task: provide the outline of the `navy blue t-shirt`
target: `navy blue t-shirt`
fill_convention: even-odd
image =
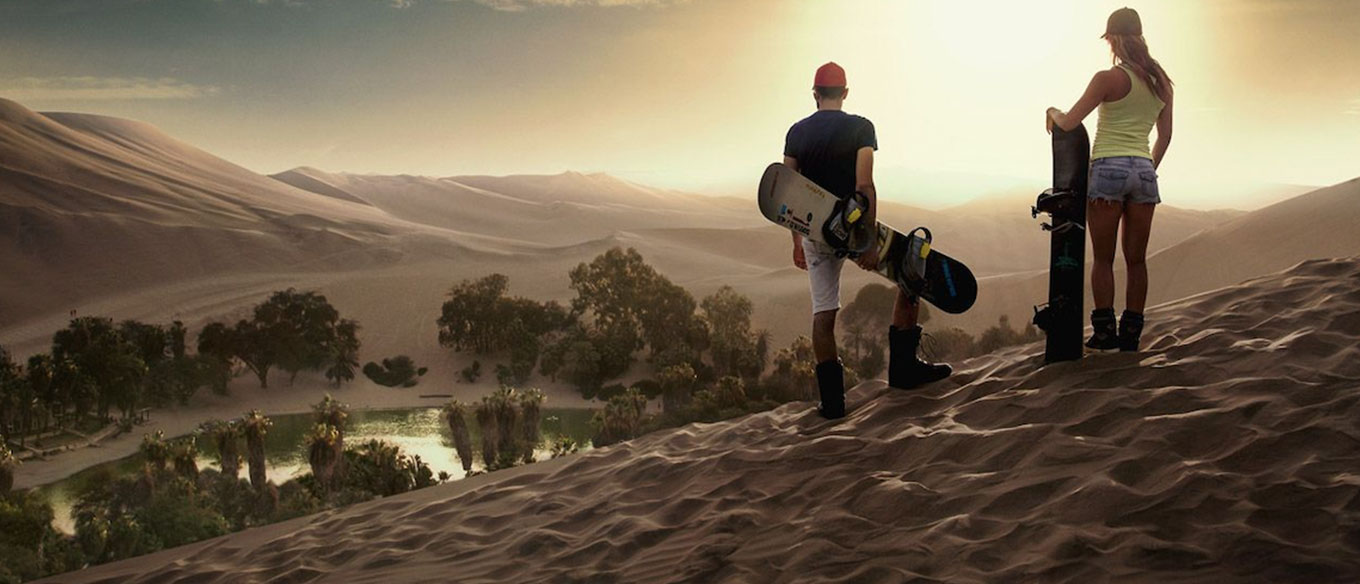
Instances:
[[[861,148],[868,147],[877,150],[876,136],[873,124],[865,118],[836,110],[820,110],[793,125],[787,133],[784,154],[797,160],[800,173],[831,193],[843,199],[851,197],[856,189],[856,167],[857,153]]]

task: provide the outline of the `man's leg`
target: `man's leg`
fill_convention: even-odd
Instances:
[[[909,296],[898,288],[892,316],[892,325],[899,329],[908,329],[917,325],[919,314],[919,305],[917,301]]]
[[[906,294],[899,288],[894,306],[892,322],[889,332],[889,386],[898,388],[909,389],[946,378],[952,373],[952,368],[945,364],[934,364],[921,361],[918,356],[922,329],[918,324],[919,312],[918,300]]]
[[[813,314],[812,331],[812,341],[814,353],[817,363],[838,359],[838,351],[835,336],[835,323],[838,310],[832,309]]]
[[[813,312],[812,335],[814,355],[817,361],[815,369],[820,399],[818,412],[829,420],[845,416],[843,367],[839,359],[835,339],[835,321],[837,312],[840,307],[839,294],[840,271],[844,260],[835,257],[833,253],[805,240],[804,249],[808,269]]]

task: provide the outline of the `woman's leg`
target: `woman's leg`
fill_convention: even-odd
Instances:
[[[1145,308],[1148,286],[1148,276],[1146,264],[1146,255],[1150,232],[1156,205],[1151,203],[1128,203],[1124,210],[1122,247],[1127,269],[1126,309],[1141,314]]]
[[[1092,291],[1095,309],[1113,309],[1114,287],[1113,265],[1119,224],[1124,211],[1123,205],[1117,202],[1095,198],[1089,198],[1087,210],[1087,227],[1092,241],[1094,254],[1091,275]]]

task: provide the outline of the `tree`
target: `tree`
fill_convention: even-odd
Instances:
[[[243,417],[242,423],[247,445],[247,457],[249,468],[249,476],[251,485],[258,490],[264,489],[267,483],[265,449],[264,438],[273,422],[258,410],[252,410]]]
[[[15,471],[19,463],[7,446],[3,441],[0,441],[0,495],[6,494],[13,488],[14,476]]]
[[[47,430],[51,422],[52,414],[62,412],[66,406],[57,391],[53,380],[54,370],[54,364],[50,355],[46,354],[34,354],[27,361],[27,372],[24,380],[29,386],[28,393],[41,409],[41,431]]]
[[[459,401],[452,401],[445,405],[443,412],[451,433],[454,445],[465,474],[470,473],[473,465],[472,448],[466,417],[466,406]]]
[[[265,302],[254,308],[254,322],[267,333],[270,342],[276,350],[277,366],[290,374],[290,385],[301,370],[321,370],[332,356],[331,348],[335,343],[339,313],[324,296],[312,291],[299,292],[291,288],[283,291],[274,292]]]
[[[521,416],[522,439],[524,443],[523,453],[523,462],[528,463],[534,462],[534,451],[541,441],[541,410],[546,397],[542,391],[537,389],[531,389],[519,394],[519,405]]]
[[[346,463],[354,469],[346,483],[352,488],[369,495],[378,496],[389,496],[428,486],[435,484],[434,475],[428,466],[420,460],[419,456],[406,456],[398,446],[374,439],[362,444],[358,448],[347,450],[345,454]]]
[[[219,463],[223,475],[235,480],[239,475],[241,460],[239,452],[239,439],[242,434],[241,424],[235,420],[231,421],[212,420],[204,424],[202,428],[216,447],[218,454]]]
[[[756,335],[751,332],[750,322],[753,306],[750,300],[729,286],[724,286],[703,300],[702,307],[704,315],[712,331],[711,351],[715,372],[723,376],[744,376],[754,378],[758,377],[763,367],[759,354]]]
[[[255,374],[260,383],[260,388],[268,388],[268,374],[278,361],[281,350],[276,339],[271,335],[271,331],[258,322],[241,319],[235,326],[232,332],[233,346],[236,358]]]
[[[225,396],[228,392],[228,383],[232,376],[232,368],[239,352],[237,345],[236,329],[219,322],[211,322],[200,331],[197,343],[199,376],[216,394]]]
[[[165,439],[163,431],[158,430],[152,434],[144,434],[139,450],[149,467],[156,471],[165,471],[171,456],[171,450]]]
[[[328,424],[319,423],[314,425],[306,438],[307,449],[307,458],[312,471],[312,475],[323,494],[330,493],[335,486],[337,475],[336,471],[342,451],[338,448],[341,444],[340,434],[337,428]]]
[[[490,399],[484,397],[474,413],[480,430],[482,442],[482,455],[485,468],[489,471],[496,468],[498,457],[498,442],[499,436],[498,419],[496,415],[495,408]]]
[[[214,327],[208,349],[219,358],[230,348],[230,355],[244,363],[258,377],[262,388],[267,388],[269,370],[276,366],[290,374],[289,383],[293,383],[298,373],[304,370],[330,370],[332,380],[343,379],[346,363],[357,360],[357,323],[341,320],[338,311],[321,295],[312,291],[300,292],[290,288],[274,293],[262,303],[255,306],[251,320],[242,319],[228,332]],[[203,352],[204,337],[200,334],[200,347]]]
[[[514,388],[502,387],[488,398],[492,406],[492,414],[496,417],[497,441],[498,450],[495,468],[506,468],[514,466],[516,462],[522,458],[521,454],[524,446],[521,440],[521,429],[523,421],[519,407],[518,393]]]
[[[658,382],[662,388],[663,410],[670,413],[686,406],[690,403],[697,380],[693,368],[686,363],[669,367],[661,371],[658,375]]]
[[[813,399],[816,394],[815,360],[810,339],[805,336],[800,336],[792,342],[789,347],[778,352],[773,361],[773,369],[767,382],[772,398],[781,403],[791,401]]]
[[[199,470],[197,466],[197,460],[198,451],[195,437],[191,435],[180,439],[169,445],[169,452],[175,473],[191,483],[196,482],[199,476]]]
[[[80,317],[71,321],[67,328],[53,334],[52,355],[55,362],[69,362],[77,378],[76,384],[88,384],[94,388],[100,419],[109,419],[109,408],[116,406],[122,409],[125,417],[131,414],[141,399],[144,378],[148,370],[137,346],[128,342],[108,318]]]
[[[20,445],[25,444],[24,439],[29,430],[32,414],[32,388],[25,378],[21,367],[14,362],[9,352],[0,346],[0,439],[16,433]],[[0,444],[5,442],[1,439]]]
[[[472,350],[482,355],[495,350],[502,338],[501,328],[506,323],[498,321],[501,313],[497,305],[508,288],[508,277],[501,274],[492,274],[475,281],[467,280],[452,289],[449,294],[450,299],[443,304],[437,324],[439,328],[438,339],[441,345],[452,348],[457,351]]]
[[[326,475],[314,474],[325,487],[330,487],[329,481],[343,479],[346,470],[343,457],[344,449],[344,437],[349,411],[348,405],[335,400],[330,394],[326,394],[322,401],[313,406],[314,420],[318,427],[313,433],[314,438],[324,435],[326,442],[332,450],[331,454],[324,460],[328,465]],[[333,428],[333,432],[325,431],[323,427]]]
[[[629,390],[624,394],[611,398],[604,409],[597,411],[592,419],[592,424],[595,428],[594,445],[601,447],[632,439],[640,435],[645,418],[646,400],[645,396],[635,390]]]
[[[339,388],[342,382],[352,381],[356,376],[356,371],[358,367],[358,351],[360,347],[360,343],[357,337],[359,326],[357,322],[347,319],[341,319],[335,327],[335,334],[328,347],[330,365],[325,372],[326,378],[332,381],[334,387]]]

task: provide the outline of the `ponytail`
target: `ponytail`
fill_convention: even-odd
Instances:
[[[1157,60],[1151,57],[1146,41],[1142,35],[1118,35],[1112,34],[1107,37],[1111,45],[1113,56],[1112,61],[1116,64],[1121,62],[1130,66],[1135,72],[1163,102],[1169,101],[1173,91],[1173,82]]]

